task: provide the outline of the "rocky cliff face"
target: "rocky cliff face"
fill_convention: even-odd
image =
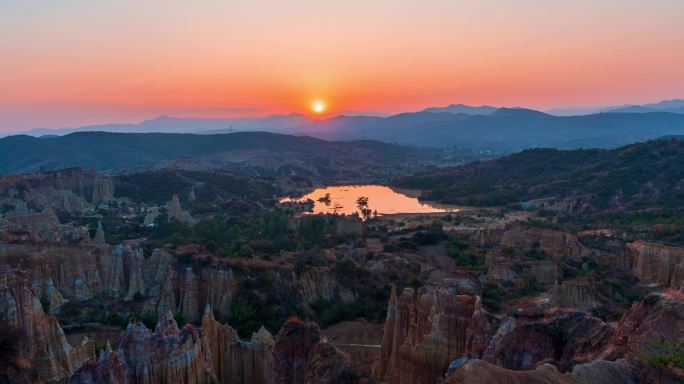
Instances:
[[[86,244],[75,246],[63,246],[10,244],[5,254],[13,257],[2,257],[2,262],[9,268],[20,268],[25,270],[39,293],[39,297],[44,297],[48,300],[50,313],[57,313],[65,302],[77,303],[98,297],[110,302],[138,300],[142,297],[145,301],[142,311],[159,316],[168,310],[182,313],[186,321],[195,322],[200,320],[203,309],[208,303],[216,313],[224,316],[230,313],[230,308],[244,281],[264,272],[272,275],[272,285],[286,290],[306,305],[319,300],[335,301],[339,300],[348,301],[357,297],[353,289],[332,278],[330,269],[326,267],[311,268],[297,275],[292,267],[271,265],[242,268],[240,273],[235,273],[229,266],[217,267],[187,267],[178,261],[178,256],[183,254],[184,250],[156,249],[147,257],[138,243],[130,241],[115,246]]]
[[[188,324],[179,330],[170,312],[166,312],[159,320],[154,333],[139,323],[130,323],[121,337],[117,351],[113,351],[109,345],[101,352],[97,360],[89,363],[79,370],[71,379],[71,383],[109,383],[113,384],[132,383],[146,383],[150,384],[167,383],[216,383],[217,381],[211,367],[211,353],[204,339],[200,338],[198,331]]]
[[[633,271],[635,275],[647,282],[660,284],[666,287],[671,287],[679,289],[684,287],[684,248],[673,247],[641,241],[635,241],[635,242],[627,244],[624,257],[625,266]]]
[[[146,288],[143,277],[143,268],[145,261],[142,249],[138,248],[133,251],[130,258],[129,267],[129,277],[128,288],[126,296],[127,301],[134,298],[136,294],[145,295],[146,291]]]
[[[654,293],[649,295],[642,301],[634,304],[632,308],[626,312],[618,323],[609,348],[604,352],[602,357],[610,359],[624,357],[644,357],[656,352],[660,345],[673,342],[681,344],[684,339],[684,296],[680,292],[670,291],[663,293]]]
[[[84,340],[81,345],[73,347],[69,344],[56,318],[45,313],[25,274],[18,270],[0,271],[0,324],[4,327],[3,335],[14,335],[15,350],[10,364],[26,368],[34,372],[39,379],[46,382],[57,382],[67,379],[89,360],[94,359],[95,353],[92,342]]]
[[[302,300],[307,303],[312,303],[317,300],[334,301],[340,300],[343,301],[350,301],[355,299],[356,295],[348,288],[340,285],[335,279],[330,277],[331,273],[330,268],[311,268],[298,276],[297,285],[297,289]]]
[[[184,270],[183,283],[180,287],[181,302],[179,306],[180,311],[188,321],[196,321],[199,317],[200,299],[198,281],[191,267]]]
[[[577,280],[572,280],[570,281],[565,281],[560,284],[556,283],[551,290],[549,297],[549,302],[551,306],[575,308],[582,310],[589,310],[597,306],[598,304],[595,291],[595,285],[589,281]]]
[[[124,384],[128,382],[124,376],[123,368],[117,354],[112,350],[111,346],[108,342],[106,348],[101,351],[96,361],[91,361],[86,364],[69,379],[69,384]]]
[[[388,308],[381,351],[381,357],[376,370],[376,380],[389,383],[433,383],[444,374],[452,361],[467,355],[478,357],[484,351],[496,329],[496,320],[482,308],[478,296],[457,295],[454,289],[447,287],[434,288],[427,286],[419,289],[417,293],[411,288],[406,288],[399,298],[393,289]]]
[[[231,384],[268,384],[272,359],[272,350],[274,342],[272,335],[263,328],[253,335],[249,342],[241,341],[238,337],[237,331],[227,324],[221,325],[215,319],[210,307],[206,307],[202,322],[201,333],[211,352],[211,365],[220,383]]]
[[[575,366],[572,372],[561,374],[555,366],[548,364],[541,365],[533,370],[522,371],[507,369],[479,360],[471,360],[457,370],[441,384],[464,384],[468,383],[489,384],[557,384],[591,383],[614,384],[635,384],[639,382],[628,363],[622,361],[618,362],[600,361]]]
[[[171,312],[167,311],[161,317],[154,332],[150,331],[142,323],[130,323],[122,335],[117,352],[122,367],[124,380],[129,383],[182,383],[193,384],[212,383],[216,382],[216,378],[211,367],[211,353],[195,328],[190,325],[186,325],[179,330]]]
[[[563,371],[571,369],[574,365],[580,363],[591,362],[605,350],[613,334],[613,329],[599,319],[582,312],[570,310],[553,310],[549,312],[538,310],[527,311],[508,318],[504,321],[484,353],[482,359],[508,369],[527,370],[535,368],[538,364],[548,362],[555,364]]]
[[[336,348],[323,337],[318,326],[314,323],[304,322],[296,318],[292,318],[286,322],[278,333],[277,340],[273,348],[273,360],[269,382],[273,384],[298,384],[310,383],[331,384],[360,383],[358,375],[352,366],[348,355]]]
[[[576,258],[589,254],[589,250],[580,243],[574,235],[564,231],[552,229],[526,226],[518,224],[512,224],[503,229],[485,229],[477,231],[474,236],[479,243],[484,246],[510,248],[520,250],[526,250],[533,249],[545,252],[549,256],[553,258],[558,258],[562,256],[566,256]]]
[[[70,168],[58,171],[39,172],[34,175],[17,175],[3,178],[0,184],[0,198],[9,201],[14,201],[18,204],[26,204],[38,210],[49,208],[69,212],[81,212],[93,205],[99,204],[100,202],[113,200],[115,189],[112,180],[107,177],[91,172],[84,172],[79,168]]]
[[[668,348],[681,354],[681,344],[684,339],[684,296],[676,290],[649,295],[626,312],[613,330],[609,326],[599,324],[596,320],[577,312],[566,312],[546,315],[541,319],[530,319],[504,324],[483,357],[490,361],[464,359],[453,363],[450,374],[443,384],[470,383],[524,383],[673,383],[680,382],[684,377],[682,370],[667,364],[648,365],[649,360],[662,354]],[[550,353],[554,348],[559,357],[549,359],[533,355],[545,349]],[[552,346],[553,342],[543,340],[549,338],[562,338],[560,345]],[[567,373],[560,373],[558,366],[569,369]],[[571,360],[578,364],[571,367]],[[521,365],[525,361],[533,363]]]
[[[114,199],[114,195],[115,189],[113,181],[111,179],[97,175],[92,178],[92,184],[91,203],[96,204],[103,202],[110,201]]]

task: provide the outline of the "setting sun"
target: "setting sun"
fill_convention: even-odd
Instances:
[[[318,114],[323,113],[326,109],[326,105],[324,102],[320,101],[316,101],[312,103],[312,108],[313,112]]]

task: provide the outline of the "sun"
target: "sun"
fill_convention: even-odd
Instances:
[[[326,108],[326,104],[322,101],[314,101],[311,106],[312,111],[317,114],[321,114],[321,113],[325,112]]]

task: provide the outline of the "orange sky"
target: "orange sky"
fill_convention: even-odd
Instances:
[[[349,0],[345,1],[265,0],[203,1],[147,0],[68,1],[10,0],[0,2],[0,131],[13,131],[41,126],[56,127],[105,122],[131,122],[166,114],[182,116],[237,116],[308,111],[313,99],[325,100],[329,115],[348,111],[388,113],[456,103],[524,106],[542,109],[557,107],[643,103],[684,96],[684,2],[678,0],[632,1],[569,1]]]

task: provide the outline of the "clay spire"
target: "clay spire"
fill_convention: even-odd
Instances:
[[[98,223],[96,233],[92,241],[92,244],[98,246],[102,246],[106,244],[105,235],[102,225],[102,224],[99,220]]]

